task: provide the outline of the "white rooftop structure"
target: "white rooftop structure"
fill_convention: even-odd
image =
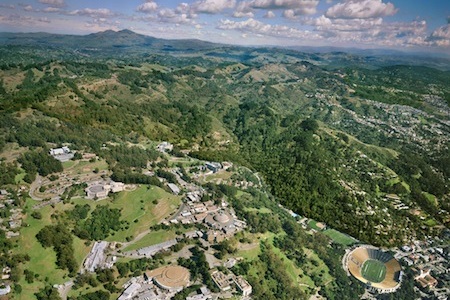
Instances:
[[[84,265],[85,269],[90,272],[95,272],[96,269],[104,262],[105,258],[105,250],[108,246],[108,242],[104,241],[99,241],[101,242],[95,242],[94,245],[84,263]]]
[[[168,142],[165,141],[163,142],[159,144],[158,143],[157,150],[161,152],[165,152],[172,151],[173,149],[173,145]]]
[[[68,147],[64,146],[65,147],[58,148],[54,148],[50,149],[49,154],[52,156],[56,159],[62,162],[68,161],[74,157],[74,154]]]
[[[143,256],[148,257],[152,256],[158,252],[164,250],[165,250],[178,243],[176,239],[173,239],[168,241],[154,245],[143,248],[137,250],[137,253],[139,256]]]
[[[170,183],[168,183],[168,186],[171,190],[173,194],[178,195],[180,193],[180,189],[179,188],[176,184]]]
[[[118,299],[119,300],[125,300],[132,299],[137,293],[141,287],[141,284],[135,282],[129,285]]]

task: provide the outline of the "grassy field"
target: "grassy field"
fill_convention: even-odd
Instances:
[[[386,267],[382,262],[375,260],[367,260],[363,265],[361,269],[361,275],[366,279],[369,281],[374,283],[378,283],[384,280],[386,273]]]
[[[79,174],[92,172],[96,167],[100,170],[98,171],[107,170],[108,168],[108,164],[103,160],[99,160],[94,162],[84,161],[79,161],[76,165],[72,165],[73,169],[70,170],[75,174]]]
[[[357,240],[345,234],[333,229],[328,229],[323,232],[323,233],[331,238],[335,243],[347,246],[350,245],[351,245],[358,241]]]
[[[15,182],[16,184],[20,184],[23,183],[23,179],[26,175],[26,172],[25,171],[21,169],[22,171],[22,172],[16,175],[15,178]]]
[[[160,230],[156,231],[152,231],[149,233],[144,237],[135,243],[125,248],[124,251],[130,251],[135,250],[149,246],[164,242],[175,238],[176,236],[175,230]]]
[[[273,211],[268,208],[264,207],[256,208],[251,208],[247,207],[243,210],[247,211],[251,211],[258,212],[264,214],[270,213]]]
[[[151,226],[156,224],[176,210],[176,209],[181,202],[181,197],[173,195],[158,187],[151,186],[148,190],[147,186],[143,186],[134,191],[120,193],[116,200],[114,200],[111,206],[112,207],[122,208],[122,219],[128,221],[130,224],[129,229],[124,231],[119,232],[114,236],[107,239],[110,241],[125,241],[127,236],[133,236],[133,237],[146,230]]]
[[[36,220],[29,215],[23,220],[28,226],[22,227],[20,231],[21,234],[18,239],[17,244],[17,253],[28,254],[30,257],[30,261],[24,264],[23,268],[40,275],[33,284],[26,283],[23,277],[20,283],[23,289],[22,293],[15,299],[22,299],[26,300],[31,299],[35,299],[34,293],[44,286],[44,280],[52,284],[60,284],[66,282],[68,272],[59,269],[56,265],[56,255],[52,248],[43,248],[36,238],[36,235],[44,226],[52,224],[51,216],[57,209],[50,206],[48,206],[41,209],[42,216],[42,220]],[[30,199],[26,203],[26,207],[32,206],[36,202]]]
[[[151,226],[156,224],[176,210],[181,201],[181,197],[173,195],[158,187],[152,186],[150,187],[142,186],[133,191],[126,191],[119,193],[117,197],[112,201],[107,200],[95,201],[83,199],[76,199],[73,203],[83,205],[87,203],[93,208],[98,205],[108,205],[112,208],[116,208],[121,209],[121,220],[129,222],[128,229],[119,231],[105,240],[110,241],[125,242],[127,237],[134,237],[148,229]]]
[[[17,241],[16,253],[28,254],[31,258],[29,262],[25,263],[23,268],[40,275],[32,285],[21,281],[23,291],[18,299],[35,299],[34,293],[44,286],[44,280],[51,284],[60,284],[68,281],[67,272],[60,269],[56,266],[56,255],[52,248],[43,248],[36,239],[36,235],[45,225],[56,224],[50,216],[73,208],[74,204],[83,204],[88,203],[94,209],[95,206],[108,204],[113,208],[122,208],[122,219],[130,223],[128,230],[120,231],[114,236],[109,237],[108,241],[117,241],[121,242],[125,241],[127,236],[134,236],[146,230],[174,211],[181,202],[181,198],[168,193],[160,188],[143,186],[133,191],[128,191],[120,193],[116,199],[112,202],[108,200],[100,201],[95,201],[83,199],[76,199],[70,204],[57,203],[54,207],[46,206],[39,210],[42,215],[42,219],[38,220],[33,218],[28,214],[23,221],[30,226],[21,227],[20,235]],[[92,246],[86,246],[84,241],[74,236],[73,244],[75,252],[75,259],[80,266]],[[31,207],[38,202],[28,198],[26,205],[27,210],[31,211]],[[164,239],[165,235],[161,233],[160,239]],[[148,240],[139,241],[145,244]]]
[[[308,223],[308,226],[313,229],[318,231],[322,231],[322,229],[317,226],[317,224],[318,222],[314,220],[310,219]]]

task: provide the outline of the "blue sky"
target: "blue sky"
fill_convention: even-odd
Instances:
[[[183,1],[173,0],[116,0],[99,0],[95,1],[79,0],[0,0],[0,31],[29,32],[42,31],[55,33],[84,34],[110,29],[115,30],[130,29],[139,33],[162,38],[194,38],[216,42],[247,45],[322,46],[334,46],[368,48],[390,48],[446,52],[450,54],[450,0],[188,0]]]

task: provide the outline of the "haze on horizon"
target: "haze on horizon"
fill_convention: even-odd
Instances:
[[[450,2],[439,0],[268,0],[188,0],[184,2],[179,0],[86,1],[56,0],[3,0],[0,6],[0,31],[21,32],[44,32],[70,34],[84,34],[101,31],[129,29],[141,34],[170,39],[192,38],[221,43],[245,45],[312,46],[328,46],[360,48],[379,48],[450,53]]]

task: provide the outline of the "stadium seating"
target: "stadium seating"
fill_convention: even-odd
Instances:
[[[355,249],[348,255],[347,262],[347,269],[356,279],[377,289],[381,292],[391,292],[400,286],[400,277],[401,267],[397,260],[389,253],[369,246],[362,246]],[[361,269],[364,263],[368,259],[380,261],[386,265],[386,274],[382,282],[376,283],[370,282],[362,276]]]

